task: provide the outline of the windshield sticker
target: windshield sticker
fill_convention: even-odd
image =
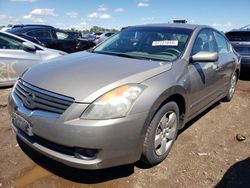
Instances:
[[[176,40],[164,40],[162,41],[154,41],[152,42],[152,46],[178,46],[178,41]]]

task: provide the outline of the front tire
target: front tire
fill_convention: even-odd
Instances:
[[[179,124],[179,110],[178,105],[174,102],[168,102],[168,103],[161,107],[158,111],[154,116],[147,130],[145,138],[143,147],[142,160],[146,163],[150,165],[155,165],[163,161],[169,153],[173,145],[177,135]]]

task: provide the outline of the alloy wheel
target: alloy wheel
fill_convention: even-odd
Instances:
[[[229,94],[229,95],[231,99],[234,94],[236,86],[237,80],[236,74],[234,74],[231,79],[230,83]]]
[[[158,156],[160,156],[166,153],[171,147],[175,139],[177,132],[177,117],[175,112],[171,111],[169,112],[167,112],[161,119],[157,127],[155,135],[155,151]]]

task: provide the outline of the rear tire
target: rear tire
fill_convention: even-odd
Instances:
[[[237,81],[238,79],[237,74],[235,71],[231,78],[229,85],[228,91],[227,92],[227,96],[222,99],[222,101],[226,102],[230,102],[234,95],[236,87]]]
[[[174,102],[168,102],[168,103],[161,107],[158,111],[154,116],[147,130],[144,142],[142,156],[142,160],[146,163],[150,165],[155,165],[163,161],[169,153],[173,145],[177,135],[179,124],[179,110],[178,105]]]

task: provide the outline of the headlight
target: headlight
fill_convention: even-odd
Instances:
[[[128,113],[136,99],[137,99],[146,87],[144,85],[138,84],[129,84],[127,85],[121,86],[115,89],[110,91],[99,98],[91,104],[88,107],[83,113],[81,117],[81,118],[86,119],[93,119],[97,120],[104,119],[111,119],[115,118],[124,117]]]

